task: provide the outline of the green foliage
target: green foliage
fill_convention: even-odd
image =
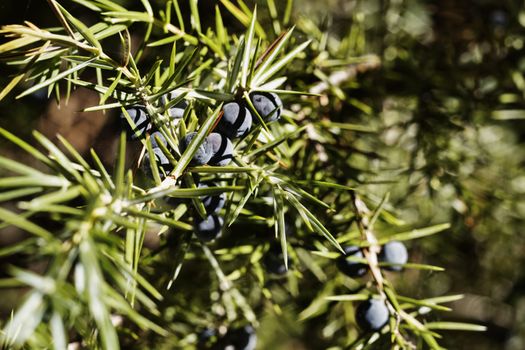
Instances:
[[[25,240],[0,249],[0,258],[25,253],[46,266],[42,274],[12,265],[9,278],[0,281],[3,287],[28,287],[29,291],[10,318],[3,323],[2,341],[6,348],[66,348],[72,342],[88,348],[199,348],[198,334],[206,328],[214,328],[223,336],[231,328],[248,323],[258,327],[269,314],[279,318],[293,313],[306,329],[322,330],[323,339],[313,341],[312,347],[332,345],[332,349],[407,348],[440,349],[441,330],[483,331],[486,327],[463,322],[437,321],[432,314],[452,311],[445,304],[461,299],[461,295],[421,297],[399,293],[398,279],[380,268],[390,266],[377,258],[382,244],[392,240],[411,241],[450,232],[451,224],[429,220],[425,226],[415,228],[405,222],[389,199],[389,187],[408,172],[414,177],[423,171],[432,182],[438,171],[430,163],[419,170],[415,153],[408,170],[397,165],[393,170],[374,166],[385,157],[376,151],[383,127],[369,102],[353,95],[357,72],[376,69],[383,58],[366,52],[365,24],[360,16],[353,18],[349,31],[337,38],[309,18],[302,18],[292,27],[292,1],[286,1],[281,17],[273,0],[253,10],[242,1],[221,0],[212,13],[212,23],[205,22],[197,0],[189,1],[187,14],[176,0],[161,5],[142,0],[142,9],[132,11],[110,0],[74,0],[80,9],[52,0],[47,1],[62,27],[43,29],[32,23],[3,26],[0,33],[9,40],[0,46],[0,59],[19,70],[0,93],[0,99],[22,87],[18,99],[44,89],[59,101],[67,101],[74,89],[89,89],[98,94],[99,103],[84,111],[123,112],[128,124],[135,126],[125,107],[143,105],[154,126],[167,141],[160,147],[174,169],[167,173],[156,162],[150,136],[140,140],[141,150],[132,164],[125,159],[130,153],[125,132],[121,133],[114,165],[104,164],[94,150],[83,156],[62,136],[57,145],[35,130],[33,141],[22,140],[6,129],[0,129],[0,135],[34,159],[35,167],[1,156],[0,202],[17,205],[0,209],[1,228],[15,227],[28,234]],[[234,145],[234,160],[228,167],[189,166],[198,148],[220,120],[223,103],[242,99],[259,122]],[[222,211],[227,228],[224,236],[207,245],[192,235],[194,220],[206,213],[200,197],[227,192],[227,205]],[[353,314],[355,303],[373,296],[386,300],[391,320],[380,332],[368,334],[358,331]],[[362,279],[348,278],[337,271],[335,262],[345,244],[361,246],[370,274]],[[266,123],[254,107],[248,95],[254,91],[279,93],[285,105],[281,121]],[[263,258],[274,241],[280,245],[287,274],[282,278],[266,272]],[[411,260],[403,269],[444,274],[442,267]],[[181,119],[171,119],[167,111],[184,99],[190,103]],[[417,150],[432,158],[428,135],[421,133]],[[179,150],[179,140],[193,130],[198,133],[183,153]],[[196,177],[218,184],[214,187],[197,188]],[[81,21],[75,12],[89,11],[90,25]],[[180,95],[165,105],[161,98],[172,91]],[[243,31],[228,23],[225,16],[239,20]],[[157,246],[149,247],[145,242],[149,236],[159,239]]]

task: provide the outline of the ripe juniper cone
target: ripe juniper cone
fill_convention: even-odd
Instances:
[[[209,162],[213,154],[212,144],[207,137],[203,141],[198,148],[191,161],[190,164],[195,166],[199,165],[203,165]],[[185,151],[189,145],[191,141],[197,134],[196,132],[191,132],[186,135],[181,141],[179,147],[182,154]]]
[[[184,112],[188,105],[187,101],[183,99],[179,102],[173,106],[170,107],[168,111],[168,115],[172,118],[177,119],[182,118],[184,114]],[[161,102],[163,106],[167,105],[169,102],[175,99],[179,96],[180,96],[180,93],[173,91],[167,94],[166,94],[161,98]]]
[[[365,301],[358,305],[356,309],[355,318],[358,325],[362,330],[367,332],[372,331],[377,331],[381,329],[388,322],[389,316],[389,312],[387,306],[383,300],[375,299],[370,299]]]
[[[154,131],[150,136],[150,141],[153,149],[154,148],[160,148],[159,144],[159,140],[165,147],[167,144],[167,142],[164,136],[161,132],[157,131]]]
[[[167,173],[174,169],[172,164],[171,164],[166,156],[163,151],[159,148],[154,148],[152,149],[155,155],[155,159],[157,164],[158,165]],[[149,153],[146,153],[144,156],[143,164],[145,167],[146,172],[151,175],[150,163],[149,159]]]
[[[250,350],[254,350],[256,348],[257,340],[257,336],[253,326],[247,325],[241,328],[237,328],[229,329],[228,331],[222,340],[220,349]]]
[[[224,113],[217,126],[217,130],[222,134],[227,136],[229,138],[233,138],[240,137],[246,134],[250,129],[252,125],[252,116],[250,112],[247,107],[243,104],[236,102],[231,102],[224,105],[223,110]]]
[[[211,133],[207,138],[212,147],[212,151],[213,155],[209,161],[209,165],[218,166],[225,166],[229,164],[233,158],[233,145],[231,141],[225,136],[221,134],[217,133]]]
[[[161,132],[155,131],[150,135],[150,139],[152,147],[152,149],[156,155],[156,159],[161,166],[165,171],[170,171],[173,169],[173,165],[171,164],[159,145],[159,142],[166,146],[167,146],[167,142],[165,138]]]
[[[356,246],[347,246],[342,249],[345,251],[346,255],[341,255],[338,259],[336,263],[339,270],[346,275],[353,278],[360,277],[366,274],[368,270],[368,266],[366,264],[348,259],[351,258],[365,258],[360,248]]]
[[[278,275],[283,275],[287,273],[286,267],[284,263],[284,258],[280,244],[273,244],[263,258],[263,263],[267,271],[270,273]],[[288,256],[288,265],[290,268],[290,260]]]
[[[169,161],[167,157],[159,146],[157,139],[165,145],[167,145],[167,142],[164,137],[160,132],[156,131],[150,135],[150,141],[152,146],[152,150],[154,153],[156,162],[166,174],[173,170],[173,165]],[[143,168],[145,172],[148,176],[151,176],[151,171],[149,158],[149,154],[147,151],[143,160]],[[160,172],[161,177],[164,177],[164,173]]]
[[[126,110],[130,118],[133,122],[136,127],[132,128],[127,119],[124,113],[125,112],[121,112],[120,119],[124,129],[128,132],[128,140],[134,140],[140,138],[144,136],[145,132],[150,130],[152,127],[149,116],[147,115],[145,107],[138,105],[134,105],[136,106],[127,107]]]
[[[212,214],[216,213],[221,210],[224,206],[226,199],[226,193],[222,193],[218,195],[209,195],[203,196],[202,195],[201,200],[208,214]],[[209,186],[205,184],[199,184],[198,188],[208,188]]]
[[[221,235],[222,229],[224,222],[222,217],[213,214],[203,219],[197,216],[194,220],[194,232],[197,237],[204,242],[208,242],[213,240],[217,238]]]
[[[387,243],[383,246],[378,259],[382,262],[390,263],[396,265],[385,267],[385,269],[393,271],[400,271],[404,268],[400,265],[406,264],[408,260],[408,253],[406,248],[404,244],[398,241],[392,241]]]
[[[281,115],[283,106],[281,100],[277,94],[268,92],[253,92],[250,94],[250,98],[256,110],[266,123],[274,121],[279,119]],[[258,118],[254,116],[254,121],[257,122]]]

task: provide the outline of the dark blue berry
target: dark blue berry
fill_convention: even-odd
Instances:
[[[152,149],[152,150],[155,155],[155,159],[157,164],[162,171],[159,172],[160,178],[164,178],[166,174],[170,173],[173,169],[173,165],[169,161],[165,154],[160,148],[157,147]],[[149,153],[146,151],[142,164],[144,172],[150,177],[152,176]]]
[[[207,138],[212,148],[212,153],[213,155],[209,161],[209,164],[215,166],[226,166],[232,161],[233,157],[233,145],[231,141],[225,136],[221,134],[217,133],[211,133]]]
[[[185,109],[188,107],[188,102],[184,99],[179,102],[173,106],[170,107],[168,111],[168,115],[172,118],[176,119],[181,118],[183,117]],[[161,101],[161,105],[165,106],[171,101],[175,99],[179,96],[180,96],[180,93],[175,91],[171,91],[171,92],[162,96]]]
[[[224,222],[222,217],[213,214],[203,219],[199,217],[195,218],[194,223],[194,232],[197,237],[201,240],[207,242],[211,241],[217,238],[221,235]]]
[[[400,271],[403,269],[402,265],[408,262],[408,253],[406,248],[402,242],[396,241],[390,241],[383,246],[379,256],[379,261],[396,265],[385,267],[385,269],[393,271]]]
[[[167,146],[167,142],[164,136],[161,132],[157,131],[154,131],[150,136],[150,141],[153,149],[154,148],[159,148],[159,144],[157,140],[161,140],[159,141],[165,146]]]
[[[127,107],[126,110],[130,118],[136,126],[132,127],[125,116],[124,112],[121,112],[120,117],[123,126],[128,134],[128,139],[134,140],[143,137],[146,131],[149,131],[152,127],[149,117],[144,106],[134,105],[136,106]]]
[[[266,123],[271,122],[279,119],[281,115],[283,106],[281,100],[277,94],[268,92],[254,92],[250,94],[251,101],[256,110]],[[254,117],[254,121],[257,122],[258,118]]]
[[[250,129],[252,125],[252,116],[246,105],[235,102],[231,102],[224,105],[223,110],[223,115],[220,120],[217,126],[217,129],[220,133],[225,135],[229,138],[233,138],[240,137],[246,134]]]
[[[164,173],[170,173],[173,169],[173,165],[169,162],[168,158],[159,146],[158,140],[165,146],[168,144],[164,136],[158,130],[150,135],[150,141],[152,146],[152,150],[155,155],[156,163],[163,171],[160,172],[161,178],[164,178]],[[149,159],[149,154],[150,153],[146,152],[143,162],[143,168],[147,175],[152,176]]]
[[[212,145],[206,137],[199,146],[190,163],[192,165],[203,165],[209,162],[212,157],[213,153]],[[191,141],[197,134],[196,132],[191,132],[186,135],[181,141],[179,147],[182,154],[187,148]]]
[[[388,321],[389,317],[389,311],[384,301],[377,299],[370,299],[365,301],[358,305],[356,309],[355,316],[356,321],[358,325],[362,330],[367,332],[372,331],[377,331],[381,329],[385,326]]]
[[[203,196],[202,195],[201,200],[208,214],[212,214],[216,213],[221,210],[224,206],[226,199],[226,193],[222,193],[218,195],[209,195]],[[205,184],[199,184],[198,188],[209,188],[209,186]]]
[[[167,157],[164,153],[160,148],[152,148],[153,152],[155,155],[158,166],[159,164],[163,169],[167,170],[168,168],[172,168],[172,166]]]
[[[339,270],[346,275],[353,278],[360,277],[366,274],[368,270],[368,265],[360,262],[354,261],[348,258],[365,258],[360,248],[356,246],[348,246],[343,248],[346,254],[347,255],[341,255],[337,260],[336,264]]]

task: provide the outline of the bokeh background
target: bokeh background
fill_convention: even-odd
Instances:
[[[464,293],[464,299],[450,306],[455,310],[439,319],[479,323],[489,327],[486,333],[444,332],[443,346],[452,349],[525,349],[525,77],[525,7],[523,1],[487,0],[362,0],[295,0],[294,20],[300,29],[314,22],[322,28],[329,46],[335,46],[346,35],[353,32],[362,43],[355,46],[353,56],[376,55],[382,64],[360,71],[343,87],[356,102],[346,110],[349,120],[380,130],[380,134],[360,138],[356,147],[373,152],[374,157],[356,159],[356,166],[368,169],[362,176],[364,180],[385,181],[384,185],[369,186],[371,193],[391,192],[390,207],[402,220],[416,228],[449,221],[453,226],[446,233],[410,242],[411,260],[445,267],[446,273],[408,271],[400,276],[392,276],[400,292],[415,298]],[[77,113],[81,109],[97,102],[97,97],[84,91],[76,91],[66,106],[39,93],[16,101],[11,95],[0,103],[0,125],[27,140],[35,127],[51,138],[59,132],[83,153],[93,146],[106,162],[111,162],[118,123],[112,113]],[[327,344],[312,345],[292,313],[277,320],[269,316],[260,329],[261,349],[307,349],[324,348]],[[57,25],[45,2],[20,0],[0,2],[0,24],[17,23],[28,20],[44,27]],[[20,298],[18,290],[2,289],[0,293],[0,315],[5,318]],[[3,228],[0,232],[0,246],[18,239],[19,231]],[[200,1],[202,16],[211,15],[214,1]],[[1,154],[18,158],[23,157],[1,141]],[[0,85],[5,85],[10,68],[0,64]],[[243,30],[237,21],[225,15],[229,28]],[[3,265],[14,262],[0,260],[0,271]],[[259,5],[264,10],[264,0]]]

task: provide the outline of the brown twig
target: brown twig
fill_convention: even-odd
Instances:
[[[397,320],[395,329],[392,330],[401,341],[409,348],[415,349],[416,348],[414,344],[404,338],[399,331],[398,326],[400,322],[400,318],[406,319],[417,328],[420,330],[424,329],[421,323],[414,318],[414,317],[402,310],[398,312],[394,307],[392,302],[384,289],[385,282],[378,263],[378,255],[381,249],[377,239],[372,230],[369,219],[370,211],[366,205],[357,195],[353,190],[351,196],[357,223],[358,229],[363,239],[369,244],[368,248],[363,248],[363,252],[366,260],[367,260],[374,282],[377,288],[378,292],[382,299],[386,301],[387,306],[391,313],[396,316]]]
[[[351,193],[353,206],[356,216],[356,222],[363,239],[367,241],[370,247],[363,249],[364,255],[367,261],[380,294],[384,294],[383,286],[384,282],[378,263],[378,255],[380,251],[380,247],[376,238],[369,225],[368,215],[370,212],[365,203],[358,197],[356,193],[352,191]]]

